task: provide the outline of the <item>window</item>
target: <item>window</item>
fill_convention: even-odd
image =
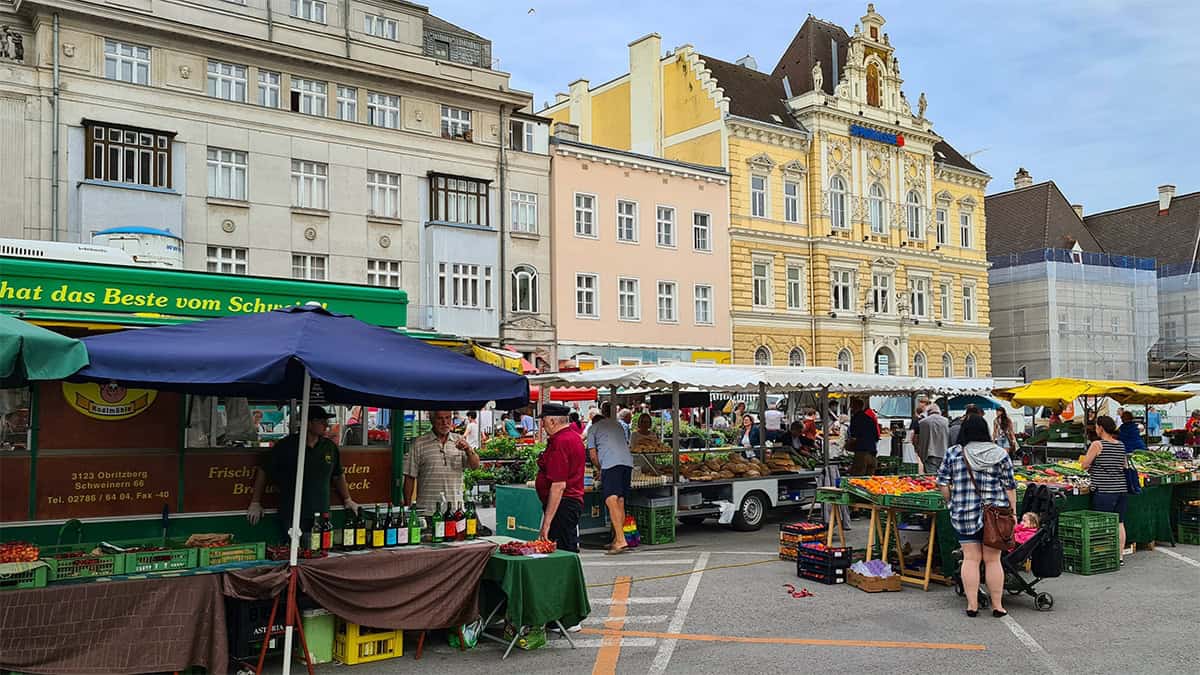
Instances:
[[[148,47],[106,39],[104,48],[105,79],[145,85],[149,83],[149,67],[150,51]]]
[[[397,20],[373,14],[367,13],[364,16],[364,32],[373,36],[390,40],[398,40],[398,24]]]
[[[783,187],[784,203],[784,220],[788,222],[796,223],[800,221],[799,193],[799,183],[792,181],[784,181]]]
[[[771,271],[772,265],[769,261],[757,260],[752,263],[752,302],[755,307],[769,307],[771,303],[770,292],[771,294]]]
[[[906,202],[906,221],[909,239],[918,240],[923,238],[923,230],[921,218],[922,214],[921,207],[921,198],[919,192],[915,190],[910,190],[907,195]]]
[[[292,159],[292,180],[293,206],[307,208],[323,210],[327,209],[327,164],[314,162]]]
[[[661,281],[657,283],[657,307],[658,321],[661,322],[673,323],[677,321],[677,284],[673,282],[665,282]]]
[[[1060,310],[1058,316],[1058,330],[1060,335],[1065,335],[1069,333],[1069,314],[1067,310]],[[1171,327],[1170,323],[1167,327]]]
[[[962,288],[963,316],[963,321],[968,322],[973,322],[976,320],[975,303],[975,289],[974,285],[968,284],[964,284]]]
[[[439,263],[439,305],[472,309],[492,309],[491,288],[491,267],[465,263]]]
[[[965,370],[964,375],[968,378],[973,378],[977,377],[976,366],[976,357],[972,354],[967,354],[965,361]]]
[[[441,129],[443,137],[450,138],[462,138],[471,141],[471,111],[444,105],[441,108]]]
[[[209,96],[236,102],[246,102],[247,80],[245,66],[219,62],[209,61],[207,67],[207,87]]]
[[[338,119],[345,121],[357,122],[357,88],[351,87],[337,86],[337,113]]]
[[[847,216],[847,204],[846,185],[844,180],[839,176],[835,176],[830,179],[829,198],[829,205],[831,224],[832,229],[848,229]]]
[[[626,200],[617,200],[617,237],[618,241],[630,242],[638,242],[638,203]]]
[[[910,308],[912,316],[919,318],[927,318],[929,315],[929,289],[930,283],[929,279],[921,277],[910,277]]]
[[[854,311],[854,271],[849,269],[833,269],[832,274],[832,310],[837,311]]]
[[[953,377],[953,359],[949,353],[944,353],[942,357],[942,377],[948,378]]]
[[[400,262],[392,260],[367,259],[367,284],[373,286],[400,288]]]
[[[576,236],[596,238],[595,224],[596,220],[595,196],[581,193],[575,193],[574,200],[574,210],[575,232]]]
[[[326,116],[326,100],[327,86],[325,82],[293,77],[291,81],[291,111],[316,116]]]
[[[434,39],[434,48],[433,50],[435,58],[444,59],[450,59],[450,45],[448,41]]]
[[[698,212],[693,212],[693,249],[699,251],[711,251],[711,235],[710,214]]]
[[[1120,316],[1113,316],[1111,320],[1112,333],[1115,337],[1120,334],[1121,328]]]
[[[676,247],[675,232],[675,208],[663,206],[658,206],[656,210],[656,242],[658,246],[665,247]]]
[[[279,73],[275,72],[260,70],[258,74],[258,102],[261,106],[273,108],[280,108],[280,85],[281,77]]]
[[[511,279],[513,290],[511,306],[513,312],[537,313],[539,300],[537,271],[531,266],[525,265],[520,265],[514,268]]]
[[[207,148],[208,196],[236,200],[245,200],[247,189],[247,153],[238,151],[216,148]]]
[[[786,268],[787,300],[787,308],[790,310],[802,310],[805,304],[804,299],[804,266],[797,263],[789,263]]]
[[[243,275],[247,274],[247,249],[243,248],[233,247],[207,246],[207,271],[215,273]]]
[[[806,355],[803,349],[796,347],[789,352],[788,365],[792,367],[806,367]]]
[[[951,286],[948,282],[939,283],[940,314],[941,320],[948,322],[953,320],[952,311],[952,291]]]
[[[964,248],[970,248],[972,243],[971,232],[971,213],[966,211],[960,211],[959,215],[960,227],[960,232],[961,246]]]
[[[369,208],[368,215],[386,218],[400,218],[400,174],[377,171],[367,171],[367,185],[369,196]]]
[[[432,193],[431,206],[432,220],[446,222],[486,226],[490,226],[489,199],[488,183],[474,179],[437,174],[430,174],[430,184]]]
[[[173,135],[145,129],[88,122],[84,124],[87,141],[85,177],[90,179],[166,188],[171,188],[171,154],[173,142]]]
[[[512,231],[538,234],[538,195],[535,193],[512,191],[510,195],[510,218]]]
[[[372,92],[368,92],[368,120],[371,125],[379,127],[395,129],[399,127],[399,96]]]
[[[875,183],[870,186],[868,194],[868,217],[872,234],[879,235],[886,234],[887,225],[885,211],[885,200],[886,194],[883,187],[879,183]]]
[[[306,254],[292,254],[292,277],[296,279],[313,280],[322,281],[326,279],[326,256]]]
[[[927,359],[923,352],[917,352],[913,358],[913,375],[916,377],[923,378],[927,377]]]
[[[948,210],[945,208],[936,208],[936,243],[939,245],[946,245],[948,241]]]
[[[618,297],[619,319],[627,321],[640,321],[640,297],[639,280],[635,278],[618,278]]]
[[[711,325],[713,322],[712,303],[713,297],[713,291],[712,286],[706,285],[694,285],[694,299],[695,323],[699,325]]]
[[[290,4],[292,17],[323,24],[326,23],[326,3],[320,0],[291,0]]]
[[[751,175],[751,182],[750,192],[751,204],[751,213],[752,217],[767,218],[767,177],[760,175]]]
[[[598,318],[597,293],[597,276],[593,274],[576,274],[575,280],[576,294],[576,313],[577,317]]]
[[[838,352],[837,359],[837,368],[842,371],[849,372],[852,370],[853,366],[852,353],[847,349],[843,348]]]
[[[892,293],[892,274],[877,272],[872,274],[872,307],[874,312],[884,314],[891,313],[891,306],[890,301]]]
[[[767,366],[771,365],[772,357],[771,350],[766,346],[760,346],[755,350],[754,357],[754,362],[756,366]]]
[[[510,121],[510,148],[517,151],[534,152],[534,136],[535,124],[529,121],[514,119]]]

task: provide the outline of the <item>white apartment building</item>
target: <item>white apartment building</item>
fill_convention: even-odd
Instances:
[[[529,115],[517,120],[512,114],[530,103],[530,94],[509,89],[509,75],[493,69],[490,41],[431,15],[427,7],[398,0],[14,0],[0,2],[0,237],[89,242],[96,231],[133,227],[167,231],[181,239],[186,269],[395,286],[408,291],[410,326],[513,345],[531,354],[554,346],[549,306],[549,167],[545,125]],[[536,293],[547,300],[536,308],[516,302],[516,268],[535,270]]]

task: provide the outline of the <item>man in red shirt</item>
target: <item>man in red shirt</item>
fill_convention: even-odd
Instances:
[[[578,525],[583,511],[584,479],[586,453],[581,437],[569,427],[568,416],[571,409],[557,404],[545,404],[540,415],[544,429],[548,436],[547,447],[537,460],[539,469],[535,481],[535,487],[544,509],[544,514],[540,530],[540,538],[554,541],[559,549],[575,552],[579,551]]]

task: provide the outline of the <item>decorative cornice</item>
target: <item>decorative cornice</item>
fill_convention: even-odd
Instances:
[[[746,163],[755,168],[770,172],[777,163],[766,153],[758,153],[746,159]]]
[[[765,143],[786,148],[807,152],[810,140],[810,136],[807,132],[727,114],[725,119],[731,135],[736,138],[741,138]]]
[[[667,162],[658,162],[651,160],[642,160],[623,154],[607,153],[602,150],[593,150],[573,145],[554,144],[555,153],[560,156],[595,162],[607,165],[640,170],[648,173],[685,178],[723,185],[728,184],[729,176],[721,173],[694,170]]]
[[[791,161],[784,163],[780,168],[785,175],[789,175],[799,177],[806,175],[807,169],[803,163],[797,160],[791,160]]]
[[[944,162],[935,162],[934,169],[934,178],[948,183],[984,190],[991,179],[989,175],[949,165]]]
[[[911,150],[907,142],[926,142],[930,147],[944,139],[936,134],[913,127],[899,126],[864,119],[848,112],[829,107],[816,107],[804,110],[800,115],[801,123],[811,128],[817,126],[806,121],[805,116],[812,116],[816,118],[822,118],[846,124],[848,133],[848,127],[852,124],[871,128],[891,134],[902,133],[906,140],[905,150]]]

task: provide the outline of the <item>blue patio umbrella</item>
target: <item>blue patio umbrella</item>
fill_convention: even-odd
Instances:
[[[1001,404],[993,399],[984,396],[974,395],[967,395],[963,396],[957,396],[949,399],[948,408],[954,410],[963,410],[969,405],[973,404],[977,406],[982,410],[989,410],[1001,408]]]

